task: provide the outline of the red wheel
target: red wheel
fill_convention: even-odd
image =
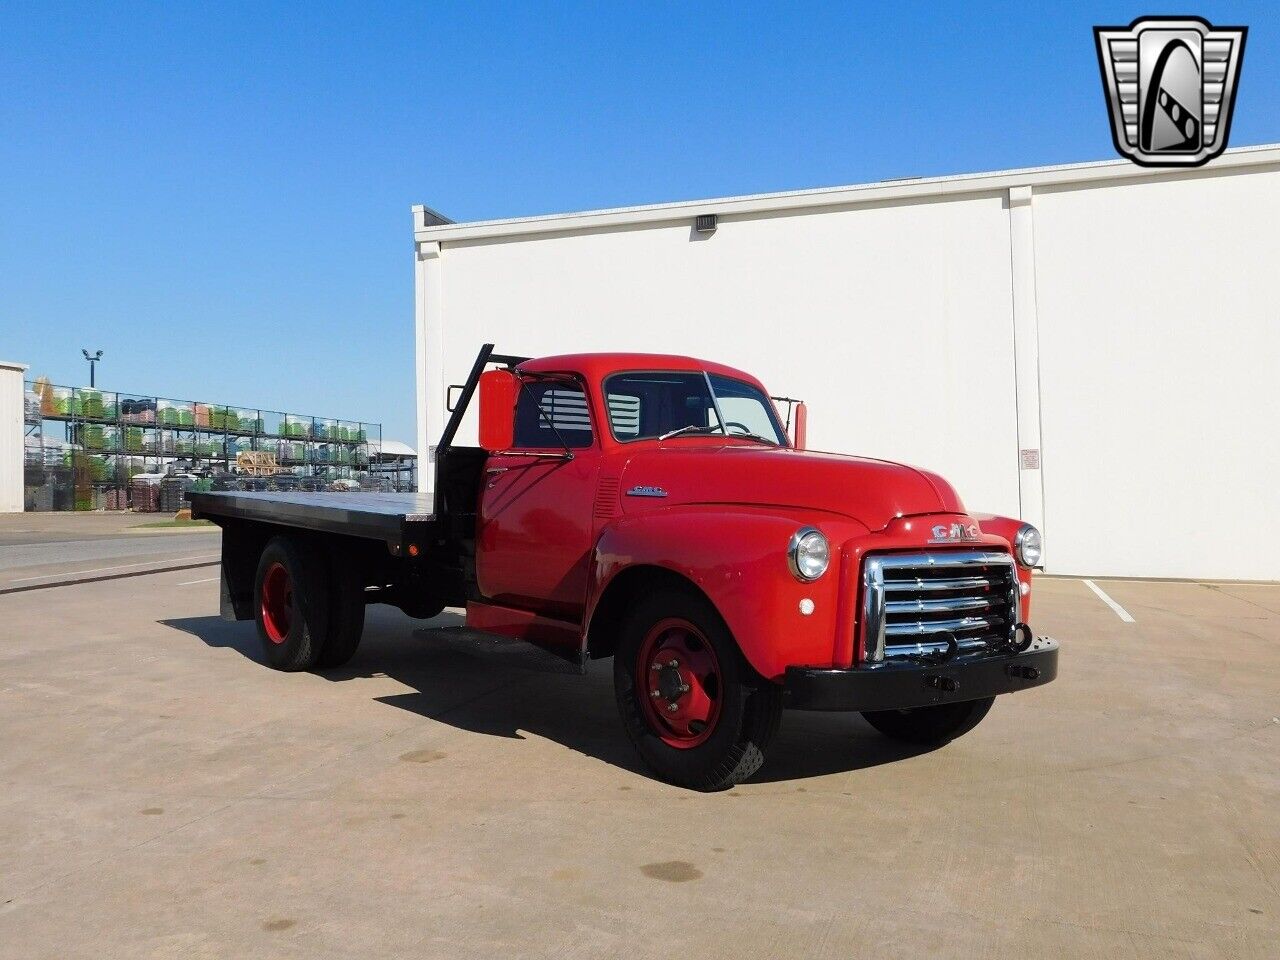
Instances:
[[[724,686],[719,661],[712,646],[696,625],[682,618],[670,617],[655,624],[649,629],[640,646],[636,675],[638,683],[647,684],[646,695],[640,697],[643,714],[653,732],[667,745],[680,749],[696,747],[711,737],[721,712]]]
[[[275,644],[283,644],[288,636],[293,616],[293,592],[292,583],[287,569],[282,562],[275,562],[268,569],[263,577],[261,591],[261,609],[263,625],[268,640]]]
[[[329,633],[328,605],[330,580],[325,555],[304,540],[278,536],[269,541],[261,554],[255,576],[255,617],[264,655],[268,664],[277,669],[291,671],[310,669],[315,663]]]
[[[763,762],[765,749],[777,730],[781,707],[781,688],[756,675],[745,661],[733,637],[713,605],[689,586],[657,588],[637,599],[621,622],[614,658],[615,695],[624,728],[643,760],[665,781],[701,790],[723,790],[753,774]]]

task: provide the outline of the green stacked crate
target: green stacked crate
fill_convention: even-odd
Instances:
[[[189,427],[193,426],[194,420],[192,409],[188,406],[183,406],[178,411],[178,415],[179,425],[183,427]]]
[[[81,436],[81,442],[85,449],[99,450],[104,448],[104,428],[98,424],[87,424],[82,426],[80,430]]]
[[[209,428],[216,430],[224,430],[226,417],[224,408],[214,406],[210,408],[209,415]]]
[[[87,419],[103,419],[104,415],[102,395],[99,391],[90,389],[79,392],[81,415]]]
[[[139,452],[143,450],[143,429],[135,427],[131,427],[124,430],[124,449],[131,452]]]

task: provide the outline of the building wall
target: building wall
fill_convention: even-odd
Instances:
[[[596,350],[673,351],[720,360],[755,372],[773,392],[803,398],[810,403],[810,447],[907,461],[937,470],[953,482],[971,510],[1019,515],[1045,530],[1049,572],[1092,575],[1280,579],[1272,545],[1280,531],[1268,485],[1276,474],[1280,297],[1273,266],[1280,258],[1280,150],[1254,148],[1202,170],[1169,173],[1107,163],[759,198],[744,198],[487,224],[419,225],[418,238],[419,450],[428,448],[443,427],[445,386],[462,382],[481,342],[526,355]],[[707,238],[692,231],[693,215],[719,212],[719,229]]]
[[[1046,540],[1052,534],[1054,571],[1103,575],[1280,579],[1280,491],[1280,284],[1280,168],[1271,167],[1245,175],[1156,178],[1128,185],[1036,193],[1035,212]]]
[[[810,446],[942,467],[970,501],[993,511],[1017,512],[1008,228],[1000,196],[988,196],[950,203],[851,211],[769,220],[722,221],[716,235],[704,241],[683,224],[513,244],[480,243],[442,252],[448,302],[443,347],[448,382],[462,383],[480,342],[495,341],[501,350],[529,355],[600,350],[674,352],[714,359],[758,374],[772,392],[808,401]]]
[[[24,507],[23,494],[24,487],[23,475],[24,373],[26,366],[0,360],[0,513],[22,512]]]

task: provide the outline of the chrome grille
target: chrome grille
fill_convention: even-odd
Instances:
[[[961,652],[998,644],[1011,637],[1018,618],[1019,584],[1011,555],[994,551],[941,552],[874,555],[867,558],[863,571],[863,622],[866,663],[944,651],[948,646],[947,634],[953,636]]]

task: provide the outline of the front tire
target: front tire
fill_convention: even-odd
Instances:
[[[975,700],[902,710],[862,712],[864,719],[883,735],[903,742],[920,745],[942,745],[971,731],[986,715],[994,702],[994,696]]]
[[[313,666],[322,649],[328,630],[328,572],[324,556],[289,537],[277,536],[268,543],[260,558],[255,577],[254,599],[255,617],[266,661],[273,668],[284,671],[302,671]]]
[[[708,600],[691,591],[665,590],[637,601],[624,619],[614,659],[615,693],[623,726],[641,758],[663,781],[702,791],[725,790],[753,775],[764,762],[764,751],[778,729],[781,711],[781,688],[757,676],[743,658],[729,630]]]

